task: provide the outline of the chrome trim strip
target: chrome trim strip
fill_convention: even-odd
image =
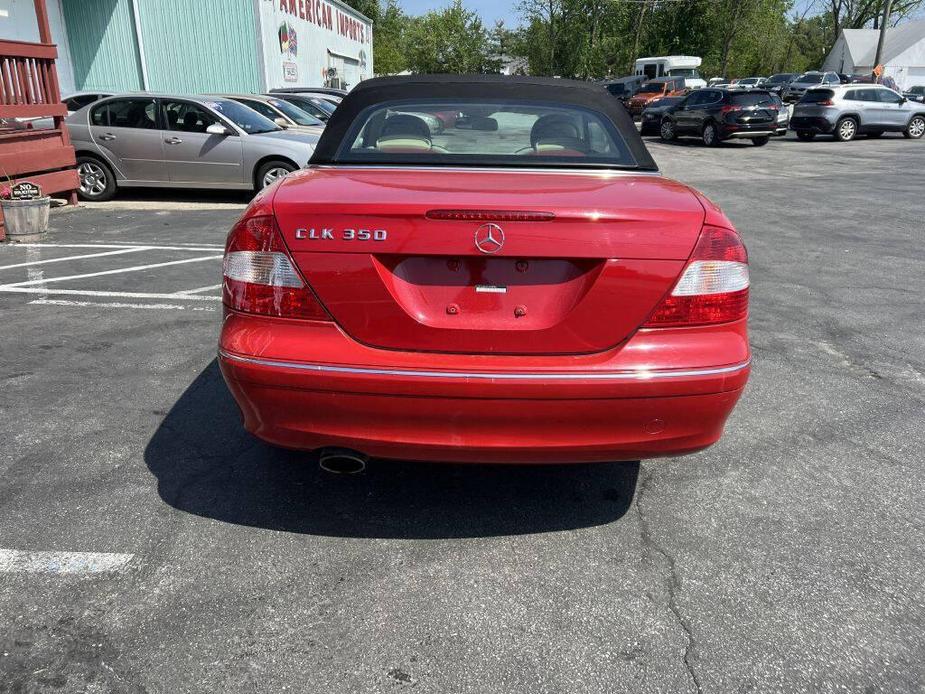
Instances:
[[[218,356],[237,362],[254,365],[324,373],[430,378],[501,380],[637,380],[641,381],[662,378],[691,377],[728,374],[735,373],[749,367],[751,360],[728,366],[683,370],[669,370],[609,372],[551,373],[535,372],[531,373],[434,371],[427,371],[354,367],[263,359],[238,355],[219,349]]]
[[[633,170],[629,169],[589,168],[558,168],[548,167],[540,168],[516,167],[460,166],[418,165],[372,164],[344,163],[342,164],[311,164],[304,170],[321,169],[352,169],[389,170],[447,172],[479,172],[502,173],[559,174],[568,173],[580,175],[589,175],[615,177],[632,176],[662,176],[660,171]]]

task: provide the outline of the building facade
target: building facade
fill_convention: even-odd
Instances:
[[[284,86],[331,86],[347,88],[372,75],[372,21],[338,0],[46,0],[52,37],[58,46],[58,69],[63,93],[86,90],[115,91],[147,90],[184,93],[235,92],[260,92]],[[7,17],[0,17],[0,38],[30,41],[35,21],[32,0],[8,0]]]

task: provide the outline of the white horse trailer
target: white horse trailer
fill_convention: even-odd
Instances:
[[[635,65],[635,74],[651,79],[659,77],[685,77],[685,86],[692,88],[706,87],[706,83],[701,77],[698,70],[702,62],[701,57],[689,56],[666,56],[662,57],[649,57],[636,60]]]

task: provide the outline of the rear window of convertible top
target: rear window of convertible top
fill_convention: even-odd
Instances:
[[[362,112],[349,130],[336,156],[337,161],[345,163],[470,165],[477,166],[557,167],[565,166],[635,168],[637,164],[613,122],[605,115],[578,106],[528,102],[496,102],[473,100],[444,100],[438,101],[407,101],[379,104]]]

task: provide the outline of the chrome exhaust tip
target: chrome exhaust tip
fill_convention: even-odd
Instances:
[[[351,475],[359,474],[365,471],[367,464],[368,457],[360,452],[344,449],[331,448],[322,450],[319,456],[319,467],[326,472],[334,474]]]

